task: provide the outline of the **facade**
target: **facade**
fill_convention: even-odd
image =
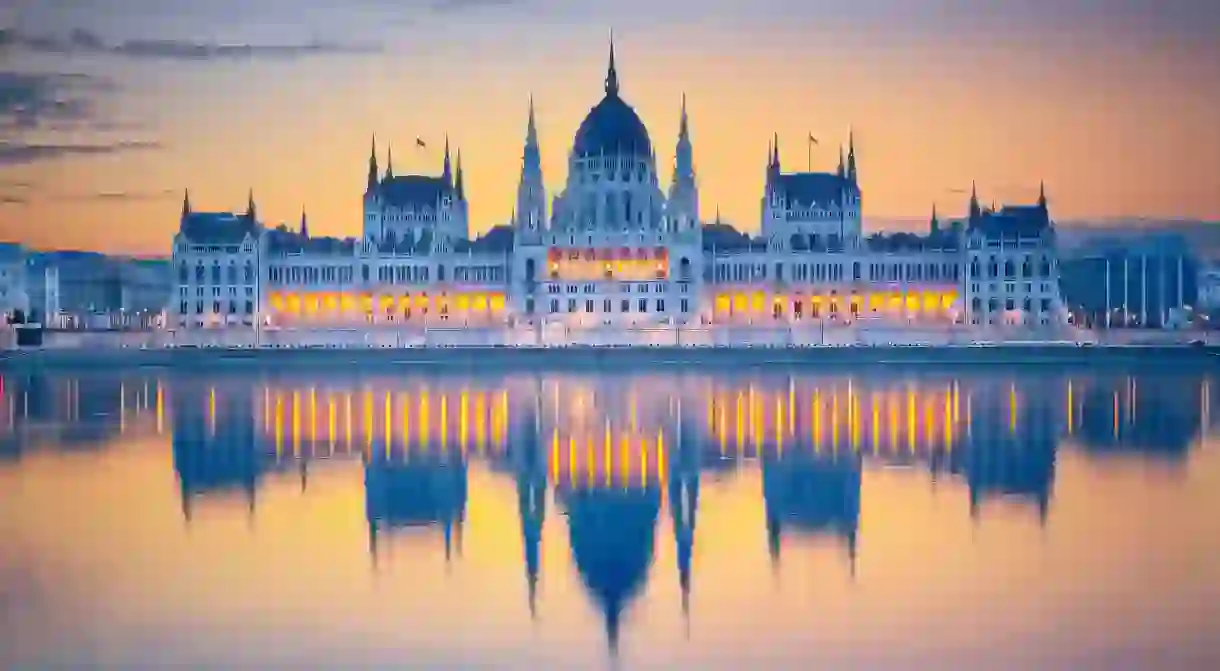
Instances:
[[[128,329],[151,328],[162,322],[171,283],[168,260],[123,258],[83,251],[56,251],[26,254],[24,268],[24,279],[29,308],[33,316],[49,327],[60,329]]]
[[[18,312],[28,315],[29,305],[29,300],[26,288],[26,274],[24,269],[26,253],[21,245],[13,243],[0,243],[0,327],[7,324],[8,320]]]
[[[369,159],[360,235],[344,239],[311,236],[304,213],[298,229],[268,228],[258,220],[252,193],[244,214],[195,212],[186,198],[174,244],[175,287],[169,324],[187,343],[193,338],[331,344],[354,340],[385,345],[475,342],[490,344],[635,343],[724,344],[780,337],[786,343],[901,341],[915,333],[942,334],[1064,326],[1067,320],[1059,294],[1054,228],[1044,196],[1034,205],[983,209],[973,193],[967,218],[942,225],[934,211],[927,234],[865,235],[862,224],[863,195],[854,141],[833,172],[783,172],[777,136],[768,149],[759,236],[751,237],[700,217],[698,181],[685,99],[669,188],[662,190],[654,145],[643,122],[622,96],[612,45],[602,98],[579,125],[569,152],[567,182],[548,204],[532,99],[529,107],[516,204],[510,223],[471,240],[459,150],[452,168],[448,139],[440,175],[394,175],[391,158],[381,171],[375,142]]]

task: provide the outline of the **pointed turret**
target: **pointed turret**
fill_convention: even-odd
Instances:
[[[544,224],[546,216],[546,207],[535,111],[533,96],[529,97],[527,128],[526,132],[514,219],[514,224],[525,223],[525,228],[537,232]]]
[[[933,235],[939,233],[939,224],[935,202],[932,207],[931,217],[930,224],[930,229]]]
[[[837,176],[841,178],[846,178],[846,172],[844,152],[842,145],[840,147],[840,152],[839,161],[837,169]]]
[[[847,161],[847,177],[853,184],[858,181],[856,158],[854,147],[854,130],[849,132],[849,145]]]
[[[306,210],[303,205],[302,210],[300,224],[300,235],[305,238],[309,237],[307,218]]]
[[[252,187],[248,194],[248,199],[247,210],[245,215],[248,220],[252,224],[257,222],[257,214]]]
[[[184,220],[190,216],[191,212],[191,206],[189,196],[189,188],[184,191],[184,198],[182,206],[181,218]]]
[[[374,135],[372,140],[371,149],[368,166],[367,185],[366,192],[371,193],[376,190],[378,183],[378,169],[376,153],[376,141]]]
[[[442,176],[451,186],[453,183],[453,177],[451,168],[450,145],[448,135],[445,136],[445,144],[443,164],[443,171]]]
[[[981,210],[977,194],[977,188],[976,184],[973,180],[972,183],[971,196],[969,206],[969,216],[971,220],[978,218],[981,214]]]
[[[608,69],[605,84],[605,95],[612,98],[619,96],[619,84],[615,60],[615,56],[613,36],[612,30],[610,36]]]
[[[385,180],[391,180],[394,176],[392,162],[392,146],[387,147],[387,163],[385,175]]]
[[[463,173],[460,148],[458,149],[456,159],[456,169],[455,188],[457,201],[465,201],[463,177]]]
[[[1045,185],[1044,181],[1040,181],[1040,192],[1038,200],[1038,206],[1044,210],[1047,209],[1047,200],[1045,190]]]
[[[698,194],[695,171],[693,164],[693,150],[689,130],[689,121],[686,105],[686,97],[683,93],[681,104],[679,136],[676,142],[674,172],[669,194],[670,207],[669,212],[673,220],[678,222],[684,230],[698,222]]]

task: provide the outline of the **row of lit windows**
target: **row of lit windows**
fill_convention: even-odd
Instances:
[[[238,314],[238,302],[233,300],[229,300],[226,305],[221,301],[213,301],[211,304],[211,313],[216,314],[222,314],[222,308],[227,307],[227,314],[233,315]],[[246,300],[243,307],[244,311],[242,314],[249,315],[253,314],[254,310],[254,301]],[[196,301],[194,305],[194,314],[204,314],[205,305],[205,301]],[[179,314],[185,315],[190,313],[190,306],[188,301],[181,301],[179,308]]]
[[[572,284],[567,285],[557,284],[547,284],[547,294],[561,294],[565,292],[571,294],[581,293],[590,294],[597,293],[597,284],[587,283],[582,285]],[[643,294],[650,293],[667,293],[668,285],[662,281],[654,284],[642,283],[634,285],[630,283],[622,283],[619,287],[619,293],[632,293],[635,285],[634,292]],[[689,292],[689,285],[685,283],[679,283],[679,292],[684,293]]]

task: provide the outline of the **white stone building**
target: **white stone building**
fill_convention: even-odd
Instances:
[[[662,190],[654,145],[643,122],[623,97],[612,46],[602,98],[579,125],[569,152],[567,180],[548,211],[533,100],[529,108],[516,205],[511,223],[471,240],[460,154],[452,171],[447,139],[441,175],[395,175],[390,161],[381,173],[375,146],[369,160],[360,237],[341,239],[311,236],[303,213],[299,230],[267,229],[258,222],[252,196],[246,214],[197,213],[185,202],[173,252],[177,280],[170,326],[187,335],[223,331],[258,343],[295,336],[316,344],[358,341],[392,346],[428,342],[561,343],[655,342],[722,343],[765,341],[782,332],[787,343],[902,341],[915,331],[959,334],[1063,325],[1067,318],[1059,294],[1054,228],[1043,195],[1035,205],[982,209],[973,193],[967,218],[942,227],[934,212],[927,234],[864,234],[862,223],[863,200],[854,141],[834,172],[783,173],[776,136],[768,151],[759,236],[749,237],[719,222],[702,222],[690,124],[684,98],[669,190]]]

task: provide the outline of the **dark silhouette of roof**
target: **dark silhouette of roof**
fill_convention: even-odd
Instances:
[[[1024,238],[1037,237],[1052,227],[1048,210],[1042,205],[1023,205],[1021,206],[1005,206],[998,211],[988,209],[982,210],[970,217],[968,224],[968,233],[978,233],[989,239],[1012,238],[1020,237]]]
[[[406,175],[386,178],[381,181],[378,188],[378,194],[386,204],[395,207],[429,207],[435,209],[445,196],[453,197],[453,186],[447,178],[418,175]]]
[[[229,213],[190,212],[180,222],[180,232],[191,242],[199,244],[239,244],[249,235],[255,235],[255,225],[253,220],[246,216]]]
[[[832,173],[793,173],[777,175],[769,187],[780,194],[788,207],[820,206],[824,208],[833,205],[842,205],[845,194],[852,192],[858,188],[848,178]]]

